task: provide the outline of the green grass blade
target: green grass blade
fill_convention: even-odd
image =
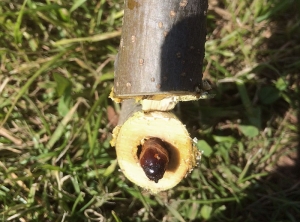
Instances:
[[[15,43],[18,44],[22,43],[22,32],[20,30],[21,25],[24,12],[26,3],[27,3],[27,0],[24,0],[24,1],[18,15],[17,20],[14,27],[14,33]]]
[[[62,57],[65,53],[64,51],[56,55],[51,58],[49,62],[45,63],[42,67],[29,78],[25,84],[20,90],[17,95],[8,111],[5,116],[5,117],[1,123],[0,127],[1,127],[5,124],[13,110],[15,106],[18,101],[22,96],[28,89],[33,82],[50,67]]]

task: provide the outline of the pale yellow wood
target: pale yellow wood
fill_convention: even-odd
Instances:
[[[177,185],[193,168],[197,163],[197,159],[199,159],[201,154],[195,146],[193,141],[190,137],[184,125],[178,120],[174,114],[167,112],[154,111],[149,113],[138,112],[128,119],[123,125],[116,128],[113,132],[113,138],[112,145],[116,147],[117,157],[119,165],[121,170],[128,179],[141,187],[154,193],[169,189]],[[137,155],[138,146],[142,144],[143,139],[150,137],[157,137],[172,145],[169,164],[163,178],[156,183],[148,179],[140,165]]]
[[[114,102],[119,103],[123,102],[125,100],[129,99],[133,99],[142,105],[142,110],[146,112],[155,111],[168,111],[172,110],[179,101],[188,101],[213,98],[215,95],[208,92],[212,89],[208,81],[204,80],[202,82],[202,86],[197,87],[194,92],[187,93],[186,91],[182,92],[178,91],[174,92],[167,92],[155,94],[151,95],[152,94],[138,96],[120,97],[116,96],[114,92],[114,87],[109,96]]]

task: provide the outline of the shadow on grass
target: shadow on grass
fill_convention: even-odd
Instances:
[[[274,140],[269,144],[270,152],[275,149],[277,145],[282,147],[270,157],[270,161],[278,163],[270,169],[270,166],[261,168],[270,173],[266,176],[260,178],[244,191],[244,197],[240,203],[232,202],[226,205],[226,209],[221,217],[212,219],[212,221],[220,220],[224,221],[300,221],[300,131],[300,93],[299,89],[300,83],[300,32],[299,15],[300,1],[292,1],[281,3],[274,0],[275,7],[271,13],[271,36],[266,42],[267,49],[261,55],[261,62],[254,72],[264,86],[270,86],[282,79],[287,84],[287,88],[279,94],[279,98],[271,104],[261,104],[262,124],[263,128],[278,126],[276,133],[274,133]],[[286,128],[293,129],[287,132],[291,135],[284,135],[285,139],[281,138]],[[256,172],[254,163],[251,170],[249,170],[249,174]],[[282,122],[275,123],[279,118]],[[272,96],[274,95],[268,94],[264,96]],[[274,92],[266,90],[269,93]]]
[[[219,213],[214,213],[210,221],[300,221],[300,113],[300,31],[299,14],[300,0],[280,2],[273,0],[274,8],[270,8],[270,12],[266,13],[270,21],[270,37],[266,39],[264,43],[265,49],[261,49],[257,59],[261,63],[252,71],[257,78],[256,82],[245,83],[248,95],[252,98],[258,97],[256,104],[260,111],[262,129],[261,134],[266,134],[269,128],[274,129],[271,133],[267,144],[261,143],[257,150],[268,150],[270,154],[269,159],[261,160],[252,163],[247,172],[247,176],[263,173],[268,175],[255,177],[246,189],[240,189],[243,193],[236,194],[236,201],[214,205],[213,210],[225,205],[225,210]],[[233,124],[239,125],[239,120],[247,119],[247,115],[237,92],[235,83],[227,83],[222,85],[224,92],[220,97],[209,101],[201,101],[197,108],[201,110],[199,114],[203,115],[195,121],[189,117],[195,114],[186,106],[196,107],[191,105],[182,104],[183,120],[188,126],[192,136],[197,136],[200,121],[202,126],[206,124],[208,130],[221,122],[232,121],[229,129],[225,129],[213,133],[225,136],[241,136],[230,128]],[[204,138],[210,145],[215,143],[212,138]],[[218,117],[214,118],[207,118],[212,111]],[[231,158],[231,163],[242,161]],[[245,152],[252,152],[245,147]],[[244,160],[244,165],[249,160]],[[219,167],[212,164],[211,167]],[[235,192],[233,186],[231,192]]]

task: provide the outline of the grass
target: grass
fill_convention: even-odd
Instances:
[[[214,99],[183,103],[175,110],[188,128],[192,136],[199,139],[198,146],[205,151],[200,165],[175,188],[157,195],[151,195],[132,184],[119,172],[114,149],[109,144],[119,106],[107,98],[113,83],[113,62],[119,46],[123,4],[121,0],[79,1],[14,1],[2,0],[0,4],[0,153],[0,220],[5,221],[244,221],[300,221],[299,165],[300,141],[299,137],[300,97],[300,26],[298,10],[300,6],[299,0],[210,1],[204,77],[213,84],[216,95]]]

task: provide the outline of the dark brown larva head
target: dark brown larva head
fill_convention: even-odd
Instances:
[[[167,148],[166,150],[166,145],[161,139],[157,138],[148,138],[144,143],[142,147],[142,150],[139,158],[141,167],[142,167],[146,175],[149,179],[154,181],[158,184],[158,180],[162,178],[164,174],[169,161],[169,156]]]

